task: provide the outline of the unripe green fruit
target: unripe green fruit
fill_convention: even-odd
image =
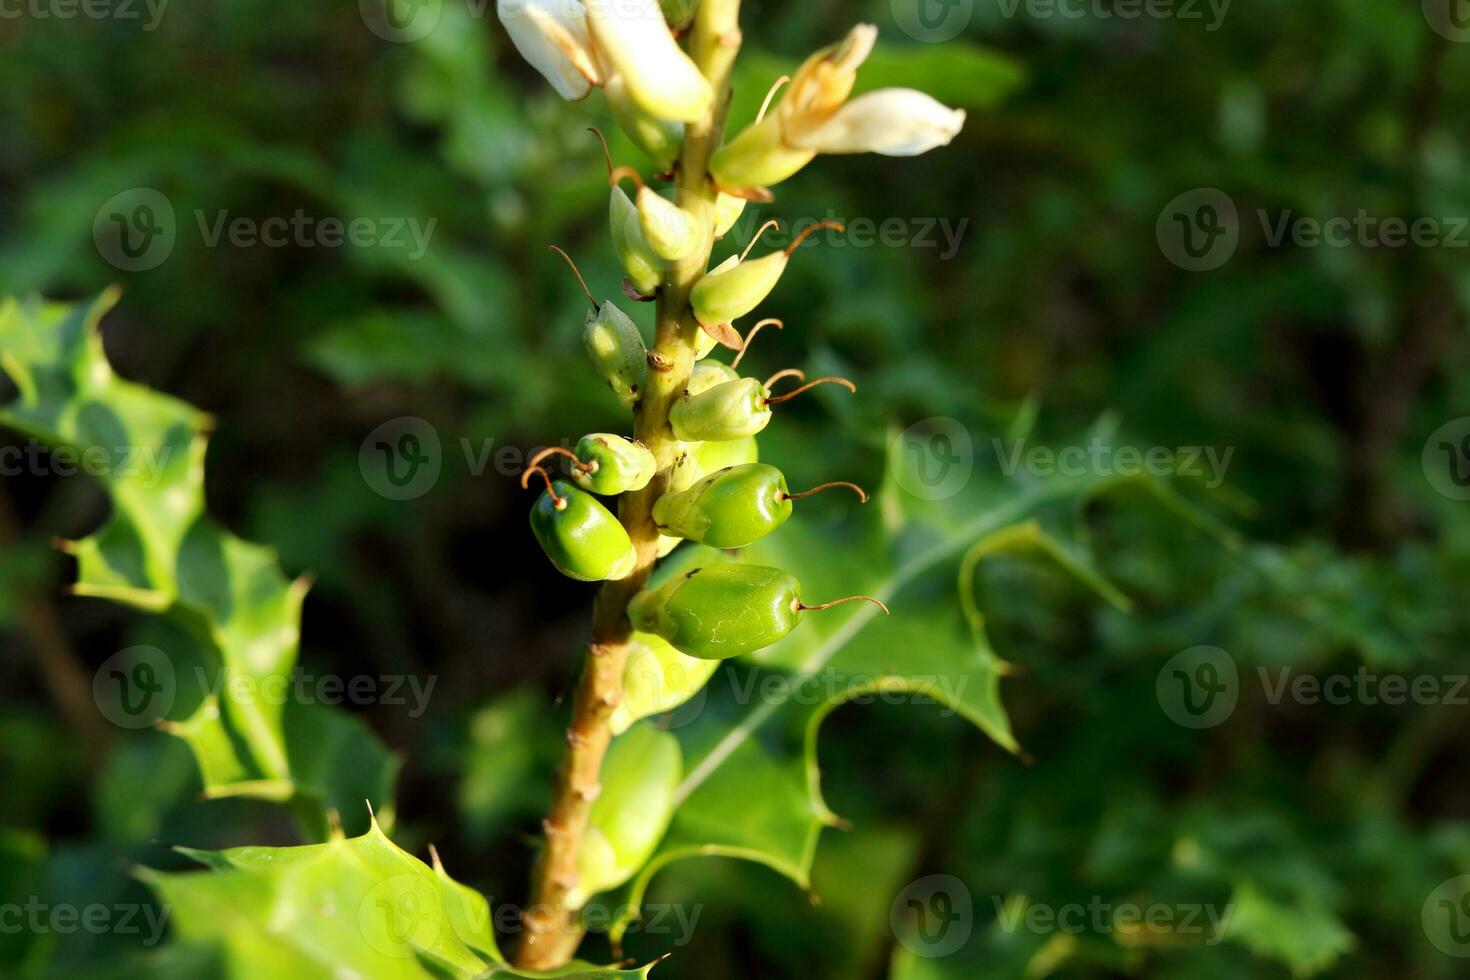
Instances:
[[[673,710],[683,704],[700,691],[718,667],[718,662],[693,658],[681,653],[662,638],[653,634],[635,632],[628,640],[629,655],[624,674],[624,696],[610,718],[610,725],[614,734],[621,734],[639,720]]]
[[[710,272],[697,282],[691,291],[690,300],[697,321],[706,324],[729,323],[748,314],[767,298],[779,281],[790,260],[786,252],[774,252],[760,258],[741,261],[729,266],[723,265]]]
[[[759,451],[757,439],[753,436],[741,439],[689,444],[675,463],[670,478],[670,492],[686,490],[707,475],[728,467],[759,462]]]
[[[640,443],[610,433],[594,433],[585,436],[579,441],[575,452],[578,462],[572,469],[573,480],[582,488],[596,494],[610,496],[643,489],[651,480],[657,469],[656,461],[651,451]]]
[[[703,478],[686,490],[662,495],[653,506],[653,518],[661,531],[718,548],[738,548],[747,546],[777,529],[789,519],[793,509],[784,474],[773,466],[756,463],[725,468]]]
[[[637,401],[648,372],[646,347],[636,324],[609,300],[588,314],[584,337],[586,350],[600,376],[606,381],[626,408],[632,408]]]
[[[613,742],[603,762],[600,777],[601,790],[591,808],[588,826],[578,852],[576,885],[567,898],[570,906],[579,909],[593,896],[624,884],[647,863],[665,832],[675,810],[675,795],[683,774],[682,757],[676,737],[649,726],[635,726]]]
[[[629,605],[629,616],[636,629],[660,635],[681,652],[696,658],[721,660],[763,648],[786,636],[797,625],[800,615],[800,585],[794,576],[779,569],[743,564],[719,564],[696,569],[676,577],[660,587],[639,593]]]
[[[621,187],[613,187],[610,196],[609,218],[612,241],[622,265],[635,289],[644,296],[652,296],[661,282],[660,261],[643,238],[637,208]]]
[[[547,557],[562,574],[580,581],[615,580],[625,578],[637,564],[636,552],[626,531],[614,515],[593,496],[564,481],[554,481],[535,503],[530,515],[532,530]]]
[[[676,437],[685,442],[732,440],[755,435],[768,425],[772,415],[768,404],[769,392],[758,380],[747,378],[718,384],[698,394],[679,400],[670,409],[670,422]]]

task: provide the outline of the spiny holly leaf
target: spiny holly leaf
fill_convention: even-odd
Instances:
[[[435,854],[433,867],[397,848],[373,820],[366,835],[299,847],[243,847],[214,852],[183,850],[211,871],[166,873],[146,870],[140,873],[174,911],[174,928],[184,945],[217,950],[227,976],[363,977],[379,980],[482,977],[511,979],[531,977],[506,966],[494,940],[489,903],[482,895],[450,878]],[[577,963],[549,976],[602,980],[646,977],[652,966],[628,971]]]
[[[820,726],[841,704],[886,698],[937,705],[974,723],[1008,752],[1020,752],[998,694],[1006,666],[992,651],[964,579],[964,609],[952,589],[957,561],[968,549],[967,578],[978,561],[999,551],[1038,550],[1116,605],[1127,603],[1103,577],[1058,514],[1080,515],[1089,501],[1116,487],[1143,486],[1205,528],[1218,530],[1209,519],[1153,481],[1096,473],[1031,478],[1024,474],[1008,476],[981,460],[963,488],[935,502],[907,490],[922,484],[896,444],[888,479],[876,503],[876,518],[853,530],[816,530],[799,520],[732,559],[788,569],[802,582],[803,602],[817,603],[857,592],[873,596],[893,608],[891,617],[865,603],[806,615],[798,629],[780,643],[742,659],[756,668],[749,676],[727,666],[711,684],[701,705],[675,716],[687,766],[671,828],[650,862],[630,885],[626,906],[635,914],[653,874],[671,862],[700,855],[738,857],[766,864],[806,889],[820,830],[841,822],[822,799],[816,749]],[[733,560],[706,549],[691,552],[690,564]],[[612,929],[615,940],[627,930],[630,919]]]
[[[195,702],[193,714],[168,727],[194,748],[210,795],[253,795],[271,799],[304,801],[317,827],[325,827],[325,808],[370,796],[387,810],[396,763],[357,721],[267,695],[292,675],[298,653],[300,612],[307,585],[284,577],[273,550],[238,539],[207,516],[204,498],[204,461],[210,418],[188,404],[117,377],[105,356],[97,324],[119,297],[113,289],[88,306],[9,298],[0,301],[0,366],[15,384],[20,396],[0,411],[0,422],[98,463],[92,466],[114,505],[109,520],[96,534],[66,546],[79,563],[76,593],[107,598],[177,619],[189,629],[221,669],[220,697],[205,696]]]

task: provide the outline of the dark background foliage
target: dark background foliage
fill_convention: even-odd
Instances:
[[[1439,35],[1409,0],[1239,0],[1223,15],[1123,17],[1124,5],[958,4],[968,27],[942,45],[909,36],[896,20],[909,2],[746,3],[747,49],[734,114],[748,119],[771,77],[860,18],[879,24],[892,77],[971,111],[954,145],[914,160],[828,157],[799,175],[730,237],[743,244],[764,217],[902,220],[909,242],[858,248],[851,239],[801,251],[767,312],[788,322],[752,356],[761,367],[841,368],[864,381],[860,399],[811,399],[762,440],[795,485],[854,474],[876,484],[892,432],[927,417],[958,418],[984,447],[1033,414],[1037,439],[1062,445],[1107,412],[1138,447],[1205,447],[1232,454],[1223,486],[1194,494],[1242,535],[1233,550],[1151,507],[1101,504],[1087,515],[1099,564],[1135,604],[1118,613],[1046,565],[1001,559],[982,570],[979,593],[997,652],[1017,668],[1002,690],[1026,759],[1012,758],[963,722],[916,706],[843,707],[828,724],[820,752],[828,801],[854,828],[824,835],[814,882],[820,905],[768,870],[729,861],[685,862],[654,889],[703,907],[697,938],[659,972],[692,977],[1023,976],[1274,977],[1456,977],[1461,966],[1428,943],[1420,915],[1434,887],[1470,870],[1466,704],[1273,703],[1256,672],[1454,678],[1469,670],[1470,503],[1439,491],[1421,457],[1432,432],[1470,411],[1465,315],[1470,299],[1470,46]],[[545,244],[566,246],[599,293],[616,292],[600,153],[584,129],[591,116],[612,131],[600,99],[563,104],[511,50],[492,12],[448,0],[436,31],[414,45],[383,42],[349,3],[170,3],[159,19],[37,17],[34,4],[0,21],[0,293],[85,299],[118,281],[127,291],[103,332],[118,372],[193,402],[217,417],[206,473],[211,508],[233,531],[277,548],[288,571],[317,577],[304,617],[303,663],[308,672],[436,677],[428,712],[381,705],[355,708],[403,759],[397,837],[411,851],[435,841],[459,877],[500,901],[521,898],[591,591],[558,578],[537,556],[513,476],[520,454],[613,424],[615,406],[581,363],[582,297]],[[70,562],[47,544],[95,528],[107,506],[95,484],[44,465],[7,473],[0,495],[0,693],[0,892],[61,902],[147,901],[125,863],[177,864],[163,844],[294,843],[294,828],[274,806],[202,801],[189,753],[167,735],[114,731],[92,710],[90,675],[113,651],[170,637],[135,612],[63,594]],[[1238,918],[1227,942],[1151,941],[1105,929],[1006,932],[996,909],[1014,895],[1040,904],[1232,902]],[[200,221],[288,217],[434,220],[426,250],[210,244]],[[924,962],[895,951],[888,906],[908,881],[953,873],[975,892],[975,936],[955,957]],[[1241,703],[1225,724],[1192,732],[1161,712],[1155,681],[1170,656],[1201,643],[1224,647],[1241,667]],[[369,431],[400,415],[425,418],[441,436],[443,470],[431,493],[403,502],[375,493],[357,459]],[[156,269],[121,272],[93,246],[93,220],[114,194],[156,187],[178,216],[174,251]],[[1239,247],[1219,268],[1192,273],[1171,262],[1157,232],[1171,201],[1194,188],[1218,188],[1239,211]],[[0,933],[0,974],[77,976],[137,950],[136,936]],[[1272,242],[1280,216],[1327,218],[1434,218],[1453,246]],[[929,221],[963,231],[956,250],[910,240]]]

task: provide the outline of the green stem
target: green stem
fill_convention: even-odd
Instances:
[[[631,626],[626,612],[629,601],[645,586],[657,560],[659,532],[652,518],[653,503],[665,492],[680,447],[668,422],[670,409],[682,395],[695,362],[699,327],[689,306],[689,292],[707,269],[713,242],[713,213],[717,194],[708,173],[708,160],[722,139],[728,105],[730,71],[739,48],[738,0],[704,0],[694,23],[689,50],[717,94],[707,117],[689,125],[675,179],[681,206],[710,216],[709,232],[694,257],[667,272],[657,295],[654,352],[661,356],[661,370],[651,370],[635,411],[635,436],[653,452],[658,471],[645,489],[621,496],[618,514],[636,549],[638,562],[630,576],[603,584],[594,607],[593,636],[574,697],[566,751],[556,779],[552,808],[543,824],[545,844],[533,873],[531,904],[522,919],[526,934],[517,954],[518,967],[552,971],[571,960],[585,932],[577,911],[568,900],[577,883],[577,859],[594,801],[601,790],[600,767],[611,740],[610,715],[621,701]]]

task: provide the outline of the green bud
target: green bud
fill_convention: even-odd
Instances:
[[[578,443],[575,454],[578,461],[571,474],[578,485],[589,492],[605,496],[611,496],[643,489],[656,473],[657,465],[653,453],[641,443],[608,433],[595,433],[584,436]]]
[[[670,409],[670,422],[676,437],[685,442],[732,440],[755,435],[768,425],[772,415],[768,404],[769,392],[758,380],[745,378],[718,384],[698,394],[681,399]]]
[[[804,612],[825,609],[838,604],[858,600],[871,602],[886,613],[885,604],[868,596],[852,596],[811,607],[801,602],[799,582],[790,574],[779,569],[745,564],[716,564],[695,569],[678,576],[659,587],[641,592],[629,604],[629,615],[635,629],[660,635],[677,649],[695,658],[721,660],[758,650],[776,642],[794,630]]]
[[[607,382],[624,406],[630,409],[636,403],[647,375],[647,351],[637,325],[609,300],[588,315],[584,338],[586,350],[600,376]]]
[[[660,0],[660,6],[671,29],[677,32],[687,29],[693,21],[700,0]]]
[[[644,240],[636,206],[619,186],[611,190],[609,212],[611,235],[614,247],[631,283],[640,294],[651,297],[661,283],[660,260],[652,251]]]
[[[757,259],[751,259],[711,271],[696,283],[691,292],[690,300],[697,320],[702,323],[711,324],[731,322],[750,313],[772,292],[786,269],[789,258],[784,252],[775,252]]]
[[[694,365],[686,390],[692,396],[700,393],[727,381],[738,380],[740,374],[732,368],[718,361],[702,361]]]
[[[682,756],[676,737],[649,726],[637,726],[616,739],[608,750],[600,774],[601,790],[591,808],[588,826],[579,850],[577,882],[567,901],[574,908],[580,908],[593,896],[624,884],[647,863],[667,828],[675,808],[675,795],[683,774]]]
[[[670,491],[675,492],[685,490],[707,475],[728,467],[758,462],[759,452],[757,440],[752,436],[741,439],[688,444],[674,464],[670,478]]]
[[[730,231],[743,213],[747,205],[747,199],[721,192],[717,197],[715,208],[715,238],[722,238]]]
[[[703,688],[718,666],[718,662],[693,658],[681,653],[662,638],[653,634],[635,632],[628,641],[629,655],[624,674],[624,696],[609,720],[614,734],[621,734],[639,720],[673,710],[687,701]]]
[[[619,126],[636,146],[649,156],[661,172],[673,169],[681,151],[684,139],[684,124],[675,120],[662,119],[647,112],[632,98],[623,75],[616,73],[607,78],[604,88],[608,103]]]
[[[656,255],[670,262],[679,262],[693,255],[704,237],[696,215],[646,187],[640,187],[637,197],[639,223],[645,240]]]
[[[593,496],[564,481],[551,482],[532,508],[530,519],[533,532],[549,560],[565,576],[582,581],[615,580],[625,578],[636,565],[636,552],[626,531],[614,515]],[[537,468],[526,472],[523,481],[533,472],[545,473]]]
[[[716,182],[723,187],[736,188],[767,187],[781,182],[793,175],[815,158],[817,151],[790,147],[783,141],[779,120],[775,113],[751,125],[719,148],[711,157],[709,169]]]
[[[791,256],[807,237],[823,227],[842,230],[844,226],[837,222],[825,221],[806,227],[784,251],[771,253],[758,259],[738,260],[733,264],[728,260],[707,273],[692,289],[690,299],[697,321],[704,324],[730,323],[748,314],[769,296],[785,271]]]

